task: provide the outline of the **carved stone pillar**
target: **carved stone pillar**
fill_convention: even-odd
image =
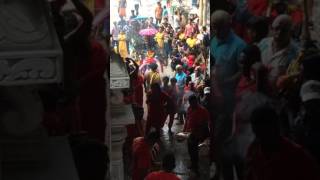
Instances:
[[[117,56],[112,56],[110,62],[110,90],[111,88],[110,97],[110,104],[111,126],[111,180],[124,180],[123,161],[122,147],[125,140],[127,134],[126,129],[126,125],[134,123],[134,117],[131,106],[123,103],[123,95],[122,90],[130,87],[130,81],[129,76],[124,63],[121,58]]]

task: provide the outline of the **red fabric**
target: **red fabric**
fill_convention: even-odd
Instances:
[[[105,6],[105,2],[107,1],[103,0],[95,0],[95,9],[102,9],[107,8]]]
[[[248,91],[255,92],[257,90],[256,83],[255,81],[251,81],[246,78],[246,77],[242,75],[239,81],[238,85],[236,89],[236,98],[238,99],[240,98],[242,94]]]
[[[294,11],[289,14],[291,16],[293,23],[293,25],[298,25],[302,24],[303,20],[303,11],[299,9],[298,9]],[[271,14],[272,20],[273,21],[279,14],[275,11],[277,10],[273,10]]]
[[[145,179],[146,180],[180,180],[180,178],[178,178],[175,174],[162,171],[158,171],[160,172],[153,172],[148,175]]]
[[[294,25],[298,25],[302,24],[303,20],[303,11],[301,9],[297,9],[290,13],[290,15],[292,18],[293,23]]]
[[[166,93],[162,92],[161,91],[159,98],[150,97],[152,96],[151,93],[148,93],[147,98],[148,111],[146,128],[146,132],[147,134],[152,126],[158,130],[159,130],[162,128],[166,119],[166,115],[165,104],[168,102],[170,102],[170,98]]]
[[[153,58],[147,58],[144,60],[146,64],[151,64],[156,63],[156,62],[155,58],[151,57]]]
[[[106,124],[105,119],[106,101],[105,90],[105,81],[103,77],[104,72],[107,67],[107,56],[105,51],[102,45],[95,41],[92,41],[91,46],[91,57],[87,68],[87,72],[81,76],[79,102],[81,122],[82,130],[87,131],[90,138],[94,138],[103,142],[105,137],[105,128]]]
[[[152,150],[143,137],[139,137],[134,139],[132,147],[133,156],[133,165],[132,180],[144,180],[145,176],[146,176],[148,171],[151,167],[152,163],[152,156],[151,152]]]
[[[140,135],[138,131],[138,129],[136,125],[137,124],[128,124],[130,125],[126,125],[127,131],[127,137],[131,139],[132,139],[139,136]]]
[[[268,0],[247,0],[248,9],[250,13],[251,13],[255,16],[265,16],[266,14],[266,12],[268,8]]]
[[[133,80],[134,92],[134,103],[140,106],[141,107],[143,107],[143,89],[144,79],[142,75],[138,75],[136,79]]]
[[[319,172],[319,168],[317,166],[315,161],[301,147],[287,139],[283,138],[281,140],[281,146],[280,150],[271,155],[268,156],[263,152],[259,143],[255,142],[249,147],[248,154],[248,176],[247,180],[300,180],[305,179],[320,180]]]
[[[250,42],[250,38],[247,32],[247,27],[242,23],[237,22],[233,22],[233,28],[234,32],[246,42]]]
[[[193,132],[196,134],[200,134],[202,133],[198,131],[202,129],[199,129],[203,123],[208,122],[210,121],[209,112],[203,107],[199,105],[199,106],[195,108],[189,107],[187,111],[187,114],[186,127],[185,131],[189,132]]]
[[[192,33],[194,33],[194,26],[189,24],[188,23],[185,27],[185,29],[184,33],[186,37],[191,37]]]
[[[195,60],[196,57],[193,55],[188,55],[188,60],[187,64],[189,68],[193,67]]]
[[[139,74],[136,78],[131,78],[131,82],[133,87],[133,92],[132,94],[125,97],[124,98],[124,102],[128,104],[134,104],[140,106],[138,107],[143,107],[143,88],[144,80],[143,76]]]

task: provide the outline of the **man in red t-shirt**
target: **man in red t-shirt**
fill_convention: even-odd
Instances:
[[[187,119],[184,128],[184,132],[190,132],[190,134],[188,138],[188,151],[190,156],[191,162],[191,169],[198,175],[199,175],[198,168],[198,147],[199,143],[209,136],[209,130],[208,126],[209,120],[209,113],[205,108],[200,105],[199,105],[197,97],[195,95],[191,95],[189,98],[189,103],[190,105],[187,111]]]
[[[161,171],[153,172],[148,175],[145,179],[146,180],[180,180],[180,178],[176,176],[173,172],[173,171],[175,167],[175,159],[174,154],[170,153],[164,156],[162,162],[162,166],[163,170]]]
[[[145,137],[138,137],[134,139],[132,147],[133,158],[133,162],[132,180],[144,180],[145,176],[147,175],[149,171],[152,166],[152,149],[155,144],[159,139],[160,138],[159,133],[155,132],[151,132]]]
[[[254,110],[251,116],[252,129],[256,137],[255,141],[249,147],[247,155],[247,176],[246,180],[282,180],[286,179],[295,180],[307,179],[318,180],[320,179],[319,172],[319,168],[315,160],[300,146],[282,136],[281,137],[280,128],[277,115],[274,109],[268,106],[261,106]]]

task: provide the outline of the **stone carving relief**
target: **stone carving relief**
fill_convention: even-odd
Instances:
[[[57,74],[57,70],[56,59],[42,58],[28,58],[12,63],[11,61],[5,60],[1,60],[0,58],[0,81],[2,84],[9,83],[18,83],[22,81],[39,81],[43,80],[43,81],[55,79]],[[11,63],[12,65],[9,64]]]
[[[21,85],[45,83],[61,82],[62,76],[62,51],[52,22],[49,13],[49,6],[45,0],[0,0],[0,85]]]
[[[0,46],[2,50],[7,45],[11,46],[18,45],[28,45],[41,42],[43,44],[48,37],[49,31],[43,11],[39,9],[39,1],[22,0],[0,0]]]

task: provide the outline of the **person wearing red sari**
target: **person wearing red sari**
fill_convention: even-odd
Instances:
[[[132,147],[132,155],[133,159],[132,164],[132,180],[144,180],[144,179],[149,172],[149,171],[152,166],[152,158],[153,160],[152,153],[152,149],[155,144],[159,139],[159,134],[156,132],[152,132],[143,137],[138,137],[134,139]]]
[[[162,166],[163,170],[150,173],[145,179],[146,180],[180,180],[180,178],[175,175],[172,171],[174,170],[175,166],[175,159],[174,154],[170,153],[164,156],[162,160]]]
[[[242,70],[242,74],[238,83],[236,90],[236,97],[238,100],[241,96],[241,95],[249,91],[254,92],[256,91],[256,80],[255,76],[256,76],[253,69],[253,64],[261,62],[261,56],[260,49],[255,45],[248,45],[242,52],[240,55],[240,66]]]
[[[147,98],[146,102],[148,107],[148,111],[145,134],[148,134],[152,126],[153,127],[154,127],[159,134],[160,132],[166,119],[167,113],[165,108],[168,103],[169,105],[171,100],[170,98],[167,94],[161,91],[161,86],[157,83],[153,83],[155,84],[151,84],[151,91],[147,93]]]
[[[286,179],[295,180],[307,179],[320,180],[319,167],[315,160],[300,146],[288,139],[282,136],[280,132],[280,128],[278,116],[275,110],[269,106],[264,105],[257,108],[252,112],[251,118],[252,128],[256,138],[249,148],[247,155],[247,176],[246,180],[282,180]]]

